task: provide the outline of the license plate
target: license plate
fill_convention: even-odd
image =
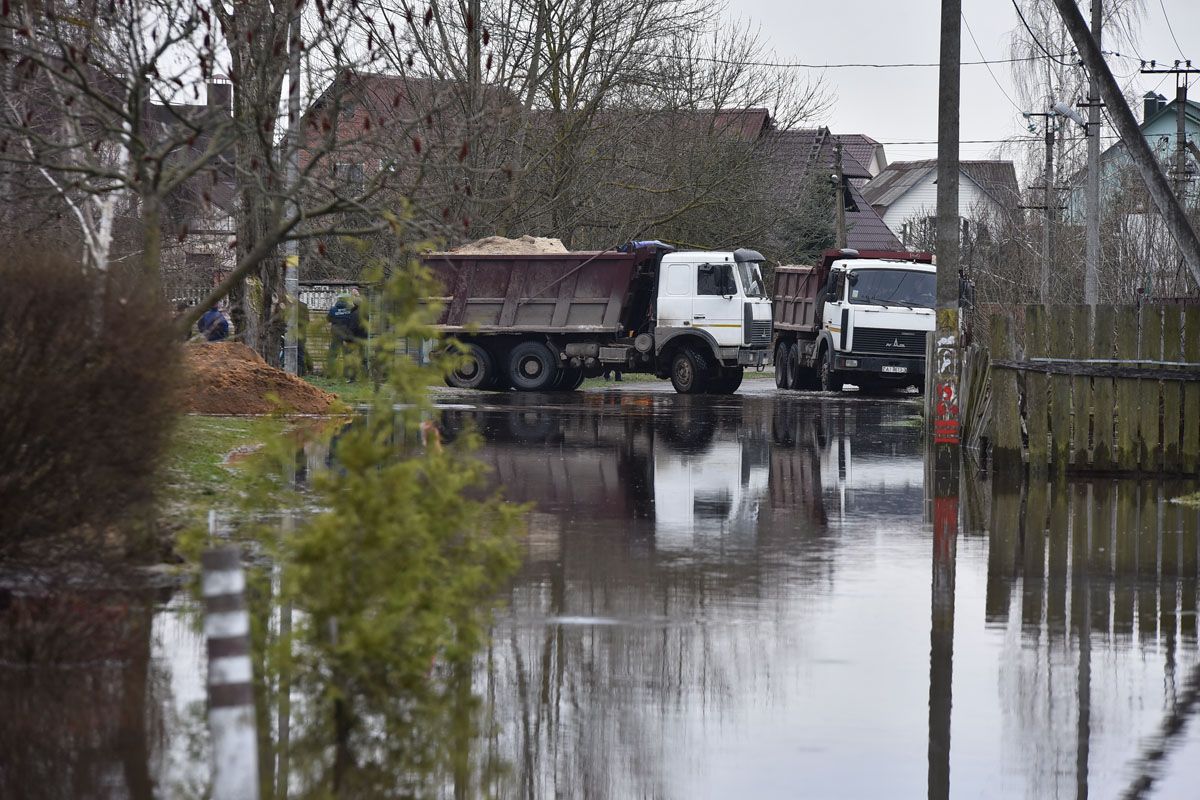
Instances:
[[[886,365],[882,367],[882,373],[891,373],[902,374],[907,372],[907,368],[902,366],[894,366]]]

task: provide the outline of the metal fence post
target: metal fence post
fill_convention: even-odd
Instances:
[[[258,800],[259,792],[257,744],[249,638],[249,619],[244,597],[245,579],[237,548],[225,547],[206,551],[202,556],[202,590],[205,606],[205,634],[208,650],[208,711],[213,757],[212,796],[224,800]]]

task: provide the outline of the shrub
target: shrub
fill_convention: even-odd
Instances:
[[[179,348],[167,311],[153,286],[128,273],[99,274],[58,253],[15,252],[7,246],[0,260],[0,458],[0,558],[49,554],[45,549],[30,551],[34,543],[53,544],[55,559],[62,555],[61,547],[81,548],[81,555],[94,556],[114,544],[126,555],[138,540],[131,535],[152,505],[155,475],[175,414],[173,407]]]

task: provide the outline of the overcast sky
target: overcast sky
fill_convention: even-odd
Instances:
[[[824,64],[852,62],[891,63],[938,61],[940,3],[935,0],[855,0],[851,2],[798,2],[794,0],[730,0],[729,14],[761,26],[761,33],[779,61]],[[853,68],[824,70],[824,81],[834,100],[826,122],[834,133],[864,133],[884,143],[889,162],[935,157],[936,144],[892,144],[901,142],[936,141],[938,76],[936,66],[886,69]],[[1015,100],[1009,64],[992,64],[995,80],[983,65],[962,66],[961,158],[993,158],[997,144],[967,142],[1007,138],[1024,130],[1024,120],[997,85],[997,80]],[[1168,29],[1167,17],[1186,56],[1200,67],[1200,1],[1186,0],[1145,0],[1137,46],[1140,57],[1168,62],[1181,57]],[[1020,22],[1009,0],[963,0],[963,14],[977,40],[983,59],[964,27],[962,38],[962,61],[1001,60],[1009,56],[1009,34]],[[1174,98],[1174,76],[1138,75],[1132,78],[1139,95],[1154,87],[1169,98]],[[1118,76],[1129,76],[1139,64],[1109,57],[1110,66]],[[1193,99],[1200,100],[1200,85],[1191,90]],[[1082,8],[1086,18],[1091,4],[1084,0]],[[1141,107],[1133,109],[1140,121]]]

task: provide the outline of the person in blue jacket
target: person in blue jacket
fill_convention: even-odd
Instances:
[[[220,310],[217,304],[215,304],[203,314],[197,324],[197,328],[207,342],[217,342],[225,340],[229,334],[229,321]]]

